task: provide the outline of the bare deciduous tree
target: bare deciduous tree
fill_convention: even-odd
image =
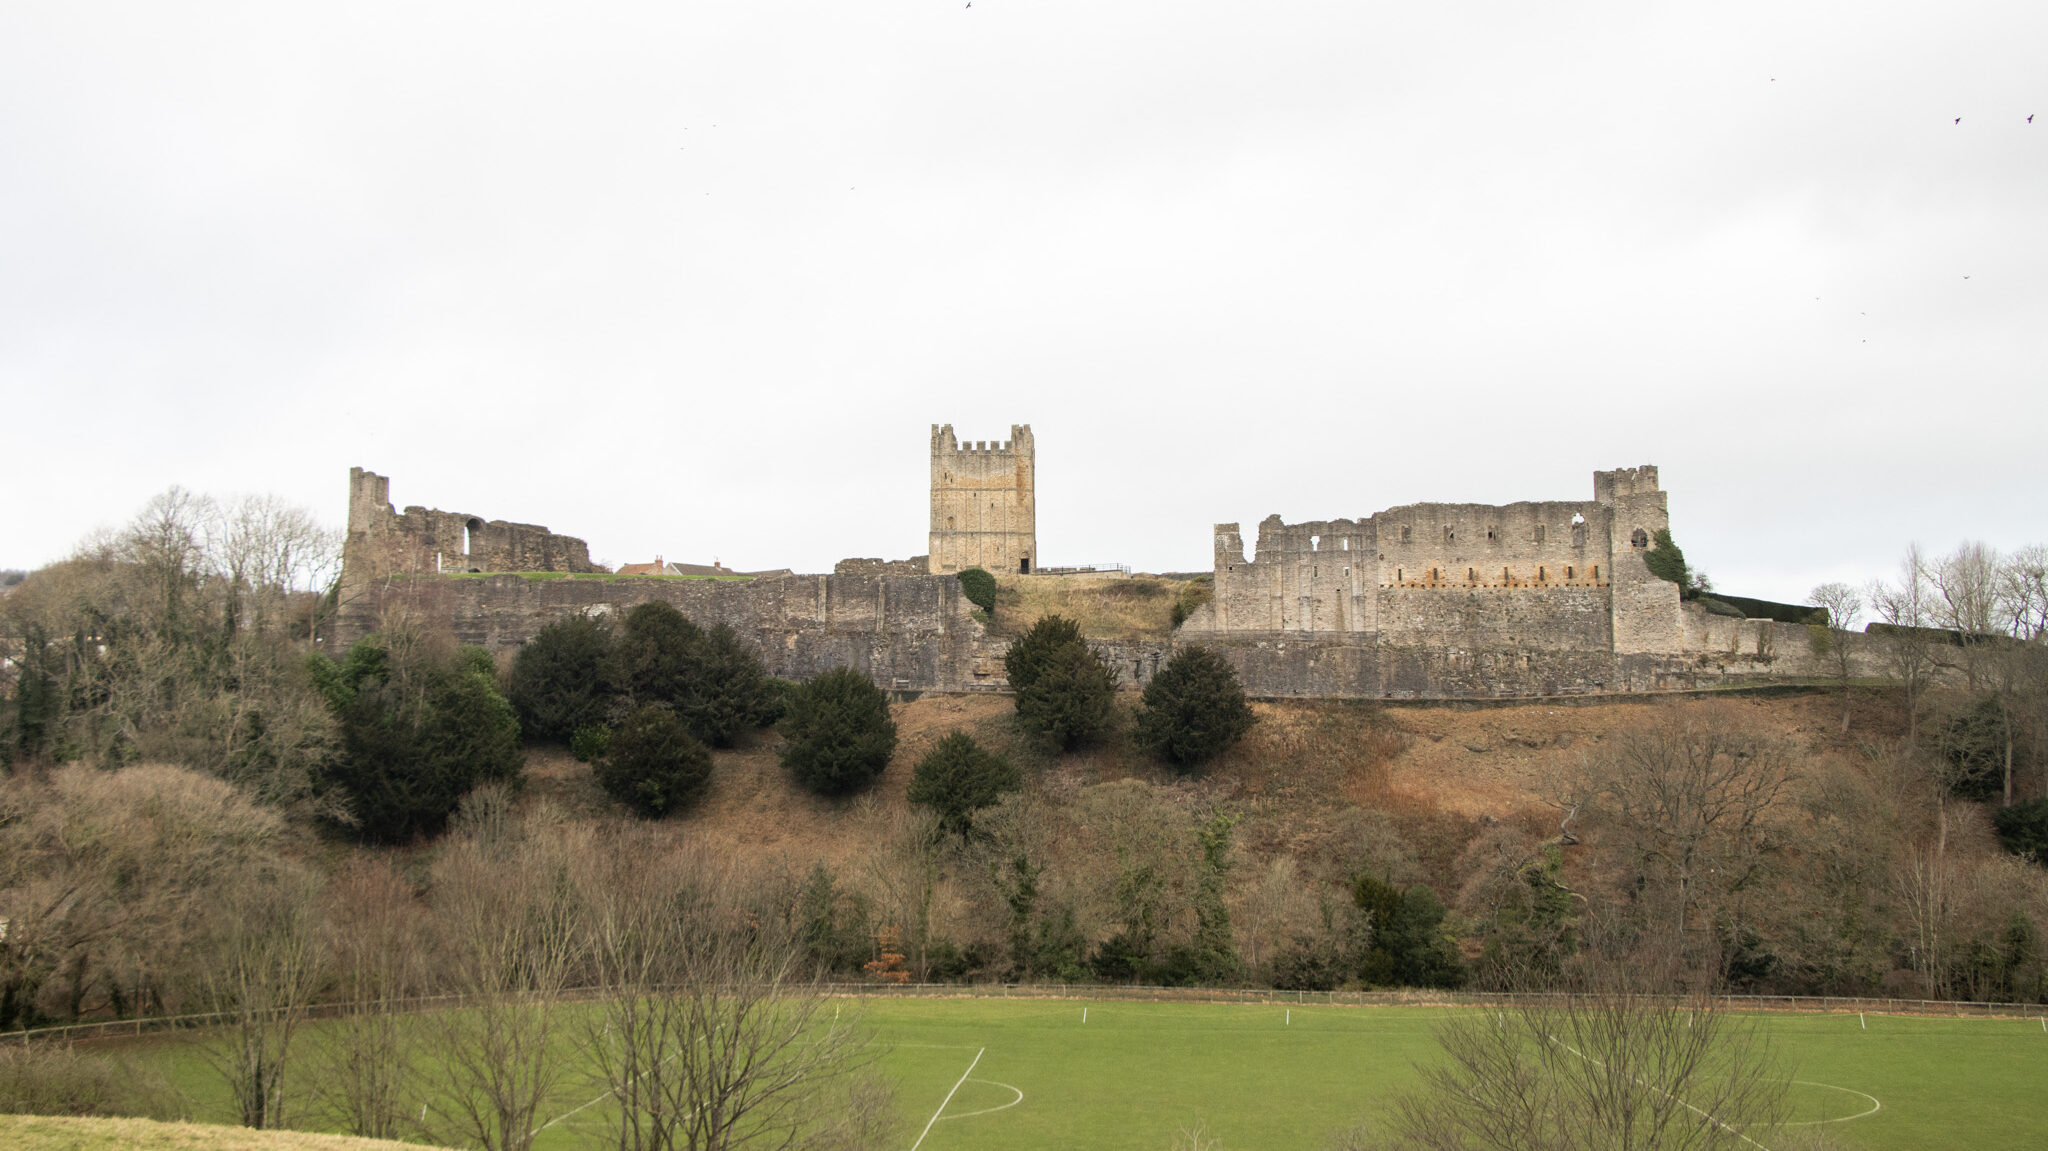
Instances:
[[[393,1140],[411,1131],[418,1098],[417,1036],[412,999],[426,989],[423,948],[428,928],[411,883],[386,859],[351,860],[329,886],[325,938],[338,996],[346,1012],[323,1030],[322,1041],[314,1056],[313,1090],[337,1125],[358,1136]]]
[[[293,865],[248,867],[213,889],[208,903],[212,930],[201,963],[201,978],[211,1005],[224,1020],[207,1045],[208,1060],[227,1081],[243,1126],[262,1129],[285,1126],[286,1080],[295,1041],[321,976],[321,954],[317,919],[318,879]]]
[[[1941,638],[1933,630],[1935,618],[1934,594],[1927,579],[1927,564],[1917,544],[1910,546],[1901,564],[1898,582],[1874,581],[1869,590],[1870,605],[1884,627],[1877,630],[1891,675],[1904,692],[1910,742],[1917,742],[1922,696],[1936,668],[1934,655]]]
[[[1443,1061],[1420,1068],[1423,1087],[1400,1101],[1393,1116],[1391,1146],[1431,1151],[1508,1148],[1524,1151],[1574,1151],[1585,1146],[1631,1150],[1775,1147],[1784,1129],[1788,1077],[1750,1021],[1725,1010],[1709,995],[1672,995],[1654,979],[1624,965],[1607,965],[1599,978],[1551,998],[1451,1017],[1438,1029]]]
[[[1621,733],[1606,753],[1588,759],[1585,785],[1640,877],[1648,922],[1662,921],[1659,932],[1674,952],[1683,952],[1702,901],[1724,932],[1740,931],[1740,897],[1761,873],[1770,839],[1772,806],[1793,775],[1786,751],[1752,729],[1730,705],[1667,709],[1655,721]]]
[[[570,864],[587,847],[569,830],[545,827],[520,829],[495,842],[473,833],[459,836],[434,863],[431,903],[443,943],[438,959],[463,1005],[429,1015],[432,1066],[439,1072],[438,1112],[429,1115],[428,1128],[449,1141],[469,1139],[488,1151],[526,1151],[546,1108],[556,1099],[564,1071],[562,995],[583,943]]]
[[[1861,592],[1846,583],[1831,582],[1816,586],[1809,594],[1809,601],[1827,611],[1828,621],[1823,635],[1826,642],[1825,660],[1836,680],[1841,699],[1841,732],[1849,732],[1851,720],[1851,681],[1854,668],[1854,653],[1848,638],[1864,607]]]
[[[585,891],[594,965],[608,994],[587,1038],[604,1086],[617,1110],[616,1144],[624,1151],[725,1151],[738,1148],[873,1147],[888,1134],[891,1114],[886,1089],[865,1073],[871,1058],[857,1010],[826,995],[795,947],[745,900],[727,865],[706,855],[661,848],[643,831],[601,837],[578,866],[579,888]]]

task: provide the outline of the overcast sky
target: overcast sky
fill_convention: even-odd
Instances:
[[[1660,464],[1678,540],[1725,591],[1798,600],[1817,580],[1885,574],[1907,544],[2048,542],[2048,56],[2048,6],[2040,3],[1579,5],[1026,0],[608,4],[7,2],[0,15],[0,567],[44,564],[173,483],[215,494],[274,491],[340,525],[351,464],[391,475],[393,501],[550,525],[614,564],[653,558],[823,571],[844,555],[903,557],[925,551],[928,426],[989,440],[1029,422],[1039,442],[1039,546],[1044,560],[1206,570],[1213,522],[1338,518],[1422,500],[1590,499],[1594,469]]]

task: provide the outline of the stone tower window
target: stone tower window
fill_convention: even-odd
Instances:
[[[1542,524],[1538,524],[1534,526],[1533,538],[1533,542],[1540,544],[1544,543],[1546,539],[1546,525]]]
[[[1591,578],[1597,582],[1599,578],[1599,570],[1597,565],[1594,565],[1591,569]]]
[[[1476,570],[1472,568],[1468,568],[1468,583],[1476,583]]]
[[[1643,529],[1637,527],[1631,535],[1631,545],[1635,548],[1641,549],[1648,547],[1649,539],[1647,532]]]
[[[463,552],[466,557],[475,554],[475,533],[479,532],[484,526],[480,520],[475,518],[470,518],[465,523],[463,533]]]
[[[1498,536],[1496,527],[1488,527],[1486,537],[1489,542],[1497,542]]]
[[[1444,536],[1444,542],[1448,544],[1455,542],[1455,533],[1452,525],[1445,525],[1443,530]]]
[[[1546,569],[1540,565],[1537,577],[1538,582],[1545,582],[1547,578]]]
[[[1572,547],[1584,547],[1586,534],[1584,520],[1579,517],[1575,517],[1572,527]]]
[[[1566,576],[1567,580],[1575,578],[1575,572],[1573,566],[1568,566]]]
[[[1409,525],[1402,525],[1400,529],[1400,542],[1405,543],[1410,543],[1412,539],[1412,527]]]

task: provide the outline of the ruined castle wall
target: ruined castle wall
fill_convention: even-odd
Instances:
[[[482,518],[471,514],[408,505],[403,513],[394,512],[389,501],[389,478],[352,467],[350,477],[349,521],[344,543],[344,591],[360,591],[370,581],[393,576],[454,572],[552,572],[581,573],[595,571],[584,540],[552,533],[543,526]]]
[[[1397,507],[1377,514],[1379,567],[1378,582],[1383,587],[1524,588],[1528,589],[1603,588],[1610,582],[1609,529],[1610,509],[1594,501],[1548,501],[1493,505],[1427,503]]]
[[[1012,425],[1010,441],[960,443],[949,424],[932,426],[929,571],[938,575],[978,566],[997,574],[1035,571],[1039,560],[1035,536],[1035,443],[1029,425]]]
[[[1611,541],[1613,640],[1616,653],[1669,653],[1684,650],[1684,631],[1679,612],[1679,587],[1652,574],[1644,561],[1657,534],[1669,527],[1666,493],[1659,488],[1657,468],[1646,466],[1595,473],[1596,500],[1612,509],[1610,525]]]
[[[852,667],[884,686],[920,690],[962,690],[1000,676],[1000,662],[991,668],[982,654],[986,636],[954,580],[929,577],[805,576],[758,580],[540,579],[500,574],[483,578],[416,577],[381,580],[361,602],[347,605],[337,627],[337,643],[346,645],[399,614],[449,628],[457,641],[499,652],[514,650],[549,623],[578,614],[622,616],[640,603],[666,601],[702,627],[725,623],[752,645],[772,674],[800,680],[834,667]]]

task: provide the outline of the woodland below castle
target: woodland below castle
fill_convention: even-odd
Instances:
[[[1100,642],[1128,683],[1142,684],[1179,646],[1202,645],[1224,654],[1254,695],[1369,698],[1525,697],[1681,690],[1824,676],[1825,628],[1722,615],[1681,599],[1679,586],[1652,573],[1646,560],[1670,518],[1655,466],[1594,472],[1593,499],[1489,505],[1422,503],[1358,518],[1287,524],[1275,515],[1262,522],[1249,559],[1238,524],[1219,524],[1214,535],[1214,596],[1168,638]],[[908,561],[848,560],[829,573],[746,580],[610,578],[590,562],[586,542],[539,527],[420,507],[392,510],[387,477],[353,468],[337,639],[350,643],[395,611],[445,625],[462,641],[498,650],[517,648],[555,618],[620,611],[662,599],[703,624],[726,623],[754,646],[772,673],[801,679],[833,667],[852,667],[895,689],[944,692],[1000,689],[1006,639],[992,634],[962,594],[954,572],[977,565],[1017,579],[1060,579],[1036,574],[1034,440],[1021,424],[1006,443],[960,444],[947,425],[932,428],[931,554]],[[1849,636],[1856,663],[1874,665],[1859,636]]]

